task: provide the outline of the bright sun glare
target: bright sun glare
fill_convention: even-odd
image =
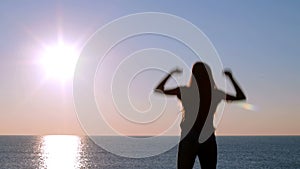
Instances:
[[[73,169],[82,168],[81,157],[82,150],[80,149],[82,148],[81,141],[80,137],[76,136],[60,135],[48,135],[50,136],[45,136],[43,137],[43,141],[41,149],[42,156],[41,157],[42,161],[41,164],[41,168],[46,169]]]
[[[72,78],[74,73],[76,64],[78,57],[78,53],[74,47],[70,45],[68,45],[64,43],[59,43],[56,45],[50,46],[46,46],[43,52],[40,62],[42,66],[45,71],[47,78],[51,78],[59,80],[64,81],[68,80]]]

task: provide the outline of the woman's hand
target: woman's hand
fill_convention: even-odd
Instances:
[[[169,73],[171,74],[177,74],[175,73],[181,74],[182,73],[182,69],[177,68],[175,69],[174,70]]]
[[[232,73],[230,69],[225,69],[223,73],[225,73],[223,74],[229,77],[232,77]]]

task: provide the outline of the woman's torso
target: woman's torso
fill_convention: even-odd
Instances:
[[[200,135],[201,132],[202,141],[209,137],[214,133],[215,129],[213,124],[214,114],[216,111],[218,105],[222,99],[222,93],[220,90],[216,89],[211,90],[211,92],[207,91],[201,91],[196,87],[181,87],[180,90],[181,95],[179,99],[180,99],[184,110],[183,114],[183,118],[180,125],[182,132],[182,136],[188,135],[193,135],[201,140]]]

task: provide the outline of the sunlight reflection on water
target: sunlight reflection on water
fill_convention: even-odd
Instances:
[[[39,168],[46,169],[75,169],[82,168],[83,166],[83,162],[81,158],[82,147],[81,138],[77,136],[63,135],[48,135],[50,136],[45,136],[42,138],[41,153],[41,160],[42,158],[41,167]]]

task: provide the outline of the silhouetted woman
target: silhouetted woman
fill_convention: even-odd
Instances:
[[[245,100],[246,98],[243,92],[234,79],[230,71],[224,71],[224,73],[231,81],[236,91],[236,95],[235,96],[227,94],[217,88],[213,79],[211,71],[208,65],[202,62],[198,62],[193,65],[191,78],[189,86],[179,87],[166,90],[164,87],[171,75],[177,73],[181,73],[182,70],[176,69],[166,76],[156,88],[155,91],[164,94],[177,96],[181,101],[184,110],[182,121],[180,125],[181,129],[181,139],[179,145],[177,167],[179,169],[192,169],[196,158],[198,156],[200,163],[202,169],[215,169],[217,165],[217,146],[214,132],[213,119],[217,106],[222,100],[230,101]]]

